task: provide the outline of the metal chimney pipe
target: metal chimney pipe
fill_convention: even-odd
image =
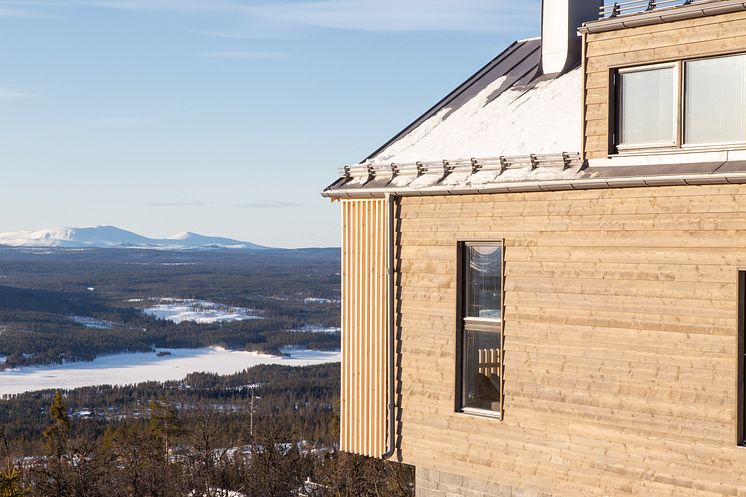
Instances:
[[[604,0],[542,0],[542,48],[540,72],[548,75],[564,73],[575,66],[581,59],[581,40],[578,34],[578,29],[584,22],[597,19],[599,15],[599,8],[604,5]]]

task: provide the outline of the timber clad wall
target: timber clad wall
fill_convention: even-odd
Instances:
[[[683,497],[746,496],[746,449],[736,447],[736,396],[737,270],[746,266],[746,185],[726,185],[400,198],[400,233],[401,379],[401,445],[403,461],[416,467],[512,488],[512,495],[546,495],[568,497]],[[505,239],[504,326],[505,396],[504,421],[454,413],[456,351],[456,241]]]
[[[746,12],[733,13],[654,25],[586,35],[585,54],[585,122],[584,126],[585,140],[585,159],[608,157],[609,152],[610,106],[610,75],[612,69],[624,67],[731,53],[746,52]]]
[[[387,287],[386,283],[387,205],[385,200],[343,200],[342,206],[342,366],[341,415],[341,449],[351,453],[379,457],[385,452],[387,403],[386,390],[387,353],[386,316]]]

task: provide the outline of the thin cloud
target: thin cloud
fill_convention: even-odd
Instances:
[[[307,2],[275,2],[244,7],[247,13],[272,21],[320,28],[371,31],[502,31],[536,17],[538,2],[497,0],[465,0],[458,2],[451,0],[322,0]]]
[[[13,88],[5,87],[0,87],[0,99],[19,99],[34,98],[39,96],[34,93],[23,90]]]
[[[0,8],[4,8],[4,6],[30,8],[35,7],[49,7],[53,8],[87,6],[122,10],[153,11],[157,10],[177,12],[235,10],[236,6],[233,2],[226,0],[211,0],[207,2],[203,0],[0,0]]]
[[[259,37],[268,31],[307,27],[329,29],[368,31],[505,32],[535,21],[540,5],[538,0],[351,0],[319,0],[309,1],[273,0],[38,0],[0,0],[0,16],[3,9],[26,11],[33,8],[90,7],[136,11],[160,11],[174,13],[218,14],[235,27],[227,33],[227,37]],[[221,37],[222,30],[207,30],[201,33]],[[236,23],[244,27],[235,30]]]
[[[170,201],[154,202],[150,202],[145,205],[152,207],[165,207],[169,208],[180,207],[201,207],[213,205],[213,202],[207,202],[196,200],[191,200],[186,199],[182,200]]]
[[[262,202],[252,202],[248,203],[236,204],[235,207],[245,209],[272,209],[293,208],[297,208],[302,206],[296,202],[288,201],[264,201]]]
[[[292,55],[286,52],[268,51],[215,51],[196,54],[199,57],[217,59],[232,59],[255,60],[262,60],[285,59],[290,58]]]
[[[196,29],[188,29],[187,32],[201,36],[231,40],[247,40],[270,39],[276,39],[290,36],[291,32],[279,29],[271,29],[267,26],[262,26],[254,24],[248,27],[243,25],[241,29],[221,30],[212,30],[208,29],[202,30]]]
[[[101,128],[109,128],[130,127],[139,126],[147,123],[147,120],[139,117],[102,117],[100,118],[95,118],[85,119],[73,122],[73,125],[84,127]]]
[[[10,7],[4,6],[0,4],[0,17],[11,17],[15,18],[30,17],[38,17],[38,14],[32,11]]]

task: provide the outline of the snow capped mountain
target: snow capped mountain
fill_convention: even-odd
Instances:
[[[211,237],[189,232],[185,232],[173,236],[167,239],[168,240],[174,242],[197,246],[217,246],[232,247],[236,245],[252,245],[258,249],[258,246],[245,242],[237,241],[232,239],[220,237]]]
[[[112,226],[97,226],[80,228],[56,228],[37,231],[28,231],[0,233],[0,246],[21,247],[70,248],[137,248],[179,250],[218,249],[229,249],[256,250],[266,248],[252,243],[221,237],[211,237],[189,232],[179,234],[169,238],[159,239],[150,238]]]

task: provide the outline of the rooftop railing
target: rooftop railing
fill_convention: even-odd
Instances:
[[[581,166],[583,161],[579,153],[569,153],[565,152],[556,154],[536,154],[517,156],[506,156],[425,162],[397,163],[369,163],[357,164],[340,168],[340,173],[346,180],[361,179],[370,180],[377,177],[389,177],[409,175],[418,176],[425,174],[441,174],[445,176],[454,172],[469,172],[473,174],[479,171],[497,171],[501,174],[510,169],[537,168],[558,168],[567,169]]]
[[[661,9],[704,3],[709,3],[723,0],[630,0],[632,1],[610,3],[600,7],[600,19],[608,19],[631,14],[649,12]]]

